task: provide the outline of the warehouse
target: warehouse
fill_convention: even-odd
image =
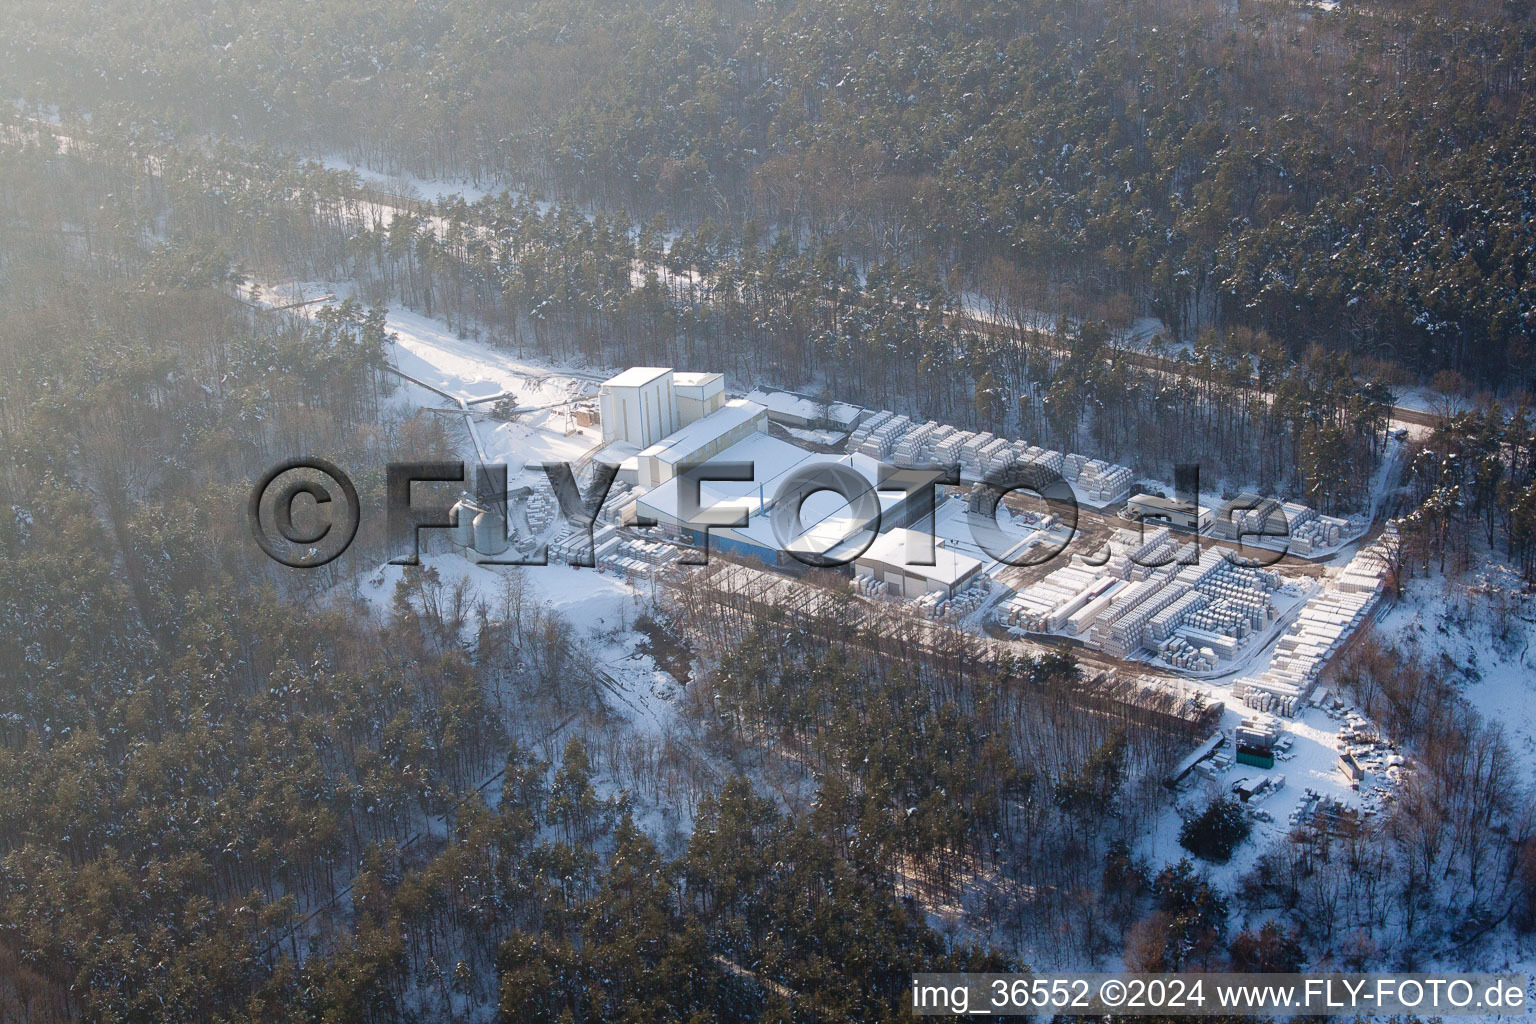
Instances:
[[[715,411],[650,445],[637,453],[638,482],[642,487],[653,488],[673,478],[679,466],[688,463],[700,463],[716,458],[719,454],[742,440],[765,431],[767,422],[764,407],[741,399],[725,402]]]
[[[819,467],[852,470],[879,499],[881,529],[906,526],[913,513],[922,507],[901,490],[876,490],[880,468],[875,460],[859,455],[814,454],[767,434],[755,433],[713,456],[712,462],[722,467],[729,463],[751,464],[754,477],[748,481],[701,479],[698,506],[702,510],[718,508],[739,510],[750,516],[747,526],[709,530],[712,549],[757,558],[768,564],[786,566],[796,561],[783,552],[771,518],[780,503],[805,493],[804,487],[791,486],[798,477]],[[822,490],[808,495],[799,511],[798,524],[787,529],[789,545],[803,552],[853,552],[861,545],[857,542],[837,543],[852,527],[850,502],[835,490]],[[698,545],[703,542],[702,532],[689,523],[682,502],[684,481],[674,475],[636,498],[636,513],[676,532]]]
[[[941,593],[949,598],[979,575],[984,566],[983,562],[950,549],[942,539],[933,542],[933,565],[911,565],[910,560],[922,557],[930,541],[928,536],[906,528],[896,528],[881,534],[855,561],[855,572],[874,576],[884,582],[892,593],[910,598],[929,593]]]

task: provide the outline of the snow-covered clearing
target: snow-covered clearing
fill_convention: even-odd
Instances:
[[[1408,580],[1403,600],[1383,616],[1377,635],[1458,683],[1462,694],[1485,719],[1500,726],[1524,769],[1526,785],[1536,786],[1536,716],[1531,713],[1536,704],[1536,605],[1509,567],[1489,560],[1464,579],[1450,581],[1438,574]]]
[[[356,173],[364,185],[408,198],[437,202],[457,195],[472,203],[502,190],[489,186],[480,184],[468,179],[447,179],[425,178],[403,172],[393,174],[380,171],[361,163],[351,161],[334,154],[328,154],[321,157],[319,162],[328,170],[344,170]]]

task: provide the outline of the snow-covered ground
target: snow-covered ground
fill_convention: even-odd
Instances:
[[[674,700],[680,695],[677,680],[656,665],[652,657],[640,651],[645,639],[633,626],[644,611],[646,592],[630,586],[614,574],[562,565],[518,567],[479,565],[456,553],[422,553],[422,564],[436,570],[444,585],[450,588],[462,579],[468,585],[471,603],[481,600],[494,612],[504,580],[509,573],[520,573],[532,598],[547,611],[561,615],[572,627],[578,642],[591,652],[616,688],[607,691],[607,704],[635,728],[649,735],[660,735],[676,720]],[[385,563],[358,584],[355,594],[381,616],[389,615],[396,587],[407,568]]]
[[[1536,604],[1522,591],[1519,579],[1508,567],[1490,560],[1464,580],[1449,582],[1438,574],[1408,580],[1403,600],[1382,617],[1377,635],[1460,684],[1462,694],[1487,721],[1499,724],[1524,770],[1527,785],[1536,786],[1536,662]]]
[[[429,179],[406,173],[389,174],[333,154],[320,157],[320,162],[327,170],[346,170],[356,173],[366,186],[405,197],[435,202],[454,196],[461,196],[468,202],[475,202],[489,195],[498,193],[502,190],[466,179]]]
[[[1414,412],[1439,415],[1449,410],[1454,414],[1465,411],[1471,407],[1471,403],[1464,398],[1447,395],[1425,386],[1421,386],[1402,391],[1398,395],[1395,403],[1397,407]]]

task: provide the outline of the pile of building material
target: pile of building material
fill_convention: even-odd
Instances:
[[[1206,606],[1191,611],[1187,624],[1196,628],[1221,633],[1241,641],[1251,634],[1262,630],[1277,615],[1271,595],[1279,588],[1281,582],[1277,573],[1237,565],[1223,560],[1218,562],[1213,570],[1203,575],[1196,585],[1208,599]]]
[[[881,410],[873,413],[864,419],[855,430],[851,433],[847,443],[848,451],[857,450],[858,446],[862,444],[873,431],[893,419],[897,415],[888,410]]]
[[[893,454],[899,441],[913,428],[913,423],[907,416],[895,415],[866,432],[863,426],[854,434],[865,433],[863,439],[855,446],[850,438],[849,450],[880,460],[889,460]]]
[[[872,598],[885,595],[888,591],[888,585],[882,580],[873,574],[860,572],[853,577],[852,584],[855,591],[863,596]]]
[[[1083,462],[1075,476],[1070,471],[1071,462],[1066,464],[1070,469],[1064,475],[1088,501],[1097,504],[1107,504],[1121,499],[1128,494],[1133,482],[1133,472],[1129,467],[1107,463],[1101,460],[1091,459]]]
[[[1281,507],[1286,519],[1289,536],[1289,547],[1291,551],[1304,555],[1338,545],[1350,525],[1348,520],[1321,515],[1310,507],[1294,502],[1286,502]]]
[[[1252,492],[1244,492],[1223,504],[1216,514],[1208,531],[1210,536],[1226,540],[1241,540],[1248,544],[1279,543],[1283,538],[1285,518],[1279,502],[1271,498],[1264,498]]]
[[[1183,635],[1175,635],[1161,641],[1157,649],[1161,660],[1172,667],[1193,672],[1205,672],[1214,670],[1218,665],[1218,656],[1214,649],[1197,647]]]
[[[1021,441],[1015,443],[1015,449],[1018,453],[1018,464],[1037,466],[1047,471],[1061,475],[1066,479],[1065,468],[1068,457],[1061,452],[1026,444]],[[1080,462],[1087,461],[1080,456],[1071,456]]]
[[[1349,520],[1323,515],[1298,501],[1282,502],[1247,492],[1225,503],[1217,513],[1208,531],[1210,536],[1226,540],[1238,540],[1246,544],[1284,548],[1299,555],[1308,556],[1337,546],[1350,535],[1352,525]]]
[[[905,416],[881,410],[866,417],[848,438],[847,449],[906,467],[922,465],[958,465],[965,479],[972,480],[1002,477],[1020,466],[1034,466],[1060,476],[1075,486],[1078,494],[1093,504],[1108,504],[1128,494],[1134,477],[1131,468],[998,437],[989,432],[976,433],[929,421],[918,423]]]
[[[1363,549],[1343,568],[1332,584],[1342,591],[1360,593],[1380,593],[1390,578],[1395,558],[1400,551],[1401,539],[1396,521],[1387,523],[1382,533],[1375,542]]]
[[[1135,530],[1117,530],[1111,545],[1112,555],[1104,565],[1086,566],[1079,559],[1016,594],[1002,608],[1003,621],[1026,630],[1084,635],[1090,645],[1118,657],[1132,657],[1150,645],[1178,668],[1214,668],[1211,659],[1230,658],[1276,617],[1272,596],[1282,581],[1277,573],[1236,565],[1222,558],[1201,557],[1196,544],[1179,542],[1179,538],[1164,526],[1141,535]]]
[[[577,558],[584,557],[588,549],[585,532],[570,525],[548,544],[547,557],[551,563],[570,563]],[[591,548],[593,559],[599,564],[612,557],[618,552],[621,542],[618,528],[611,524],[595,524],[592,531]]]
[[[1337,580],[1311,599],[1276,645],[1268,668],[1258,679],[1237,681],[1232,692],[1248,706],[1294,716],[1327,662],[1348,639],[1377,604],[1383,584],[1384,545],[1395,541],[1385,534],[1376,543],[1358,553]]]
[[[1094,643],[1105,652],[1118,657],[1132,657],[1145,646],[1151,619],[1178,602],[1191,592],[1200,571],[1199,566],[1189,566],[1175,574],[1167,569],[1155,571],[1159,574],[1133,585],[1126,590],[1124,599],[1117,601],[1095,621],[1092,636]]]
[[[633,576],[648,578],[660,570],[675,563],[680,556],[680,550],[673,545],[645,539],[612,524],[598,523],[593,526],[591,545],[593,560],[599,568],[611,569]],[[570,563],[587,552],[585,533],[573,525],[548,544],[548,560],[552,563]]]
[[[1151,639],[1160,642],[1169,639],[1190,614],[1203,608],[1209,603],[1209,597],[1197,590],[1192,590],[1151,617],[1148,622]]]
[[[558,512],[558,503],[553,493],[543,488],[531,488],[523,505],[529,531],[535,536],[542,535],[554,521]],[[613,490],[623,495],[627,495],[629,491],[627,485],[616,485]]]
[[[629,485],[619,480],[615,480],[598,511],[596,519],[600,522],[616,524],[624,521],[628,511],[633,505],[636,497]],[[552,502],[553,498],[547,499]]]
[[[1262,712],[1241,720],[1235,730],[1234,737],[1238,763],[1269,769],[1274,767],[1276,746],[1282,733],[1280,723],[1271,715]]]
[[[913,608],[933,619],[955,622],[965,618],[977,610],[986,599],[991,589],[991,580],[984,576],[978,578],[977,583],[964,589],[951,597],[947,597],[941,592],[931,592],[921,595],[912,602]]]
[[[1070,565],[1054,571],[1037,583],[1013,595],[1003,607],[1002,618],[1007,623],[1033,632],[1059,632],[1065,629],[1075,634],[1085,621],[1077,613],[1091,609],[1100,610],[1107,606],[1113,588],[1120,586],[1119,581],[1082,566]]]
[[[893,449],[892,460],[898,466],[906,468],[930,464],[935,446],[945,438],[957,432],[954,427],[929,421],[905,433]]]

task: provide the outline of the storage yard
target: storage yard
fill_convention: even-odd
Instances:
[[[1338,569],[1304,561],[1346,550],[1369,525],[1245,491],[1212,508],[1133,491],[1133,469],[994,434],[767,389],[731,398],[720,375],[638,366],[605,381],[580,404],[602,437],[577,464],[610,463],[618,475],[597,512],[591,536],[562,519],[550,494],[525,470],[509,493],[505,524],[494,501],[465,497],[452,542],[472,558],[590,564],[637,582],[677,573],[707,544],[709,556],[757,564],[792,577],[805,573],[812,555],[833,556],[856,594],[868,601],[898,603],[922,617],[1016,641],[1070,644],[1147,679],[1231,680],[1224,692],[1240,707],[1291,717],[1308,704],[1327,665],[1379,604],[1392,528]],[[931,513],[908,492],[881,488],[881,467],[958,466],[958,483],[937,486]],[[685,479],[682,468],[695,464],[751,464],[750,480]],[[878,494],[878,519],[860,519],[849,486]],[[812,473],[839,475],[839,488],[806,491],[803,482]],[[983,481],[1024,484],[999,503]],[[1077,521],[1064,512],[1063,480],[1078,504]],[[692,518],[706,509],[714,519],[709,527]]]

